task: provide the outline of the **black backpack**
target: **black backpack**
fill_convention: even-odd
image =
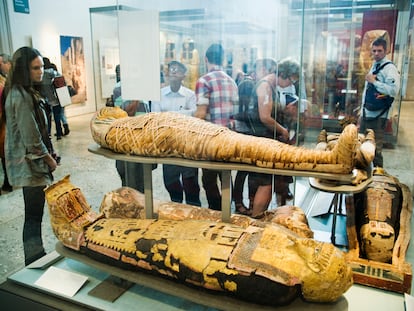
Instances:
[[[250,114],[252,109],[251,105],[251,101],[252,93],[255,87],[255,81],[251,77],[246,75],[241,81],[238,85],[239,105],[238,111],[235,115],[231,116],[234,121],[232,128],[236,131],[240,133],[247,134],[253,134],[252,130],[249,123],[249,112]]]
[[[383,110],[381,115],[389,109],[394,100],[394,98],[388,95],[382,94],[378,92],[373,83],[368,83],[367,88],[365,95],[365,99],[364,108],[370,111],[378,111]],[[378,68],[372,72],[375,75],[386,66],[389,64],[392,64],[392,62],[386,62]]]

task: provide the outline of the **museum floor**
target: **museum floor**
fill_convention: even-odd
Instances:
[[[69,135],[54,143],[62,157],[62,163],[55,173],[56,181],[70,173],[72,183],[80,187],[92,208],[98,209],[104,194],[120,186],[120,180],[115,169],[114,161],[88,152],[88,145],[92,143],[89,131],[89,122],[91,115],[68,118],[71,130]],[[3,193],[0,197],[0,266],[0,283],[4,282],[8,276],[24,268],[23,252],[21,239],[23,220],[23,201],[21,189],[15,189],[12,193]],[[404,102],[402,106],[398,142],[395,149],[384,149],[384,159],[386,171],[407,185],[413,192],[414,186],[414,161],[412,156],[414,149],[414,137],[411,126],[414,115],[414,102]],[[374,295],[381,306],[375,310],[404,310],[404,300],[403,295],[369,288],[355,284],[345,295],[348,301],[347,310],[372,310],[371,306],[364,304],[365,297]],[[162,183],[162,173],[160,165],[153,173],[153,197],[162,200],[168,200],[168,195]],[[47,211],[44,218],[43,233],[46,251],[49,252],[55,249],[56,239],[52,233]],[[295,205],[301,206],[309,187],[307,179],[300,179],[297,184]],[[330,232],[330,222],[322,223],[312,216],[312,211],[306,210],[312,228],[318,232]],[[406,260],[414,264],[414,255],[412,244],[407,254]],[[345,231],[344,222],[338,222],[338,233],[343,235]],[[204,191],[201,191],[202,206],[207,206]],[[318,306],[310,306],[309,310],[317,310]],[[1,171],[0,172],[0,182],[4,179]],[[413,221],[411,227],[414,228]]]

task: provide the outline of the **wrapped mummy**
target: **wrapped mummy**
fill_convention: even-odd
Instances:
[[[121,109],[112,107],[104,107],[91,119],[91,130],[93,138],[100,146],[110,149],[115,152],[135,155],[157,157],[179,157],[194,160],[219,161],[249,164],[267,168],[323,172],[346,174],[351,173],[355,163],[355,157],[358,140],[357,126],[351,124],[346,127],[339,138],[336,146],[331,150],[316,150],[293,146],[271,139],[240,134],[229,129],[200,119],[172,112],[151,113],[139,116],[129,117]]]
[[[344,253],[329,243],[319,242],[309,238],[303,238],[289,230],[276,224],[262,222],[261,226],[250,225],[242,226],[217,221],[187,219],[181,220],[161,219],[109,218],[93,212],[79,189],[70,183],[69,176],[45,189],[53,231],[62,244],[98,260],[125,268],[146,271],[213,291],[225,293],[240,299],[262,304],[275,305],[284,305],[301,296],[307,301],[322,302],[334,302],[352,285],[352,272],[346,262]]]

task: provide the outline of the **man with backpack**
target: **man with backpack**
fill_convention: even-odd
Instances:
[[[244,74],[239,80],[238,86],[239,102],[239,107],[238,114],[248,113],[252,94],[256,83],[255,78],[255,73],[254,71],[249,74]],[[235,178],[233,191],[232,192],[233,200],[235,203],[235,211],[240,214],[247,215],[251,216],[251,209],[245,206],[243,202],[243,192],[245,180],[248,175],[248,171],[237,171]],[[243,133],[243,130],[238,130],[239,132]],[[236,127],[232,129],[237,131]],[[234,120],[234,122],[238,122],[238,120]]]
[[[360,126],[361,133],[365,133],[366,129],[372,129],[375,133],[376,146],[375,157],[373,163],[375,167],[383,167],[383,159],[382,152],[385,130],[390,114],[392,103],[399,90],[400,84],[400,75],[395,65],[386,57],[387,51],[387,43],[385,39],[381,37],[373,41],[371,51],[373,56],[374,62],[369,72],[366,76],[365,88],[363,93]]]

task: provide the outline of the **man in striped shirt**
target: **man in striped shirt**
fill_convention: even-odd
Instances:
[[[230,122],[230,118],[234,113],[238,104],[238,89],[234,80],[227,74],[223,71],[224,51],[223,47],[219,44],[213,44],[206,50],[205,60],[207,69],[207,73],[199,78],[196,84],[195,95],[196,93],[197,108],[195,116],[213,123],[227,127]],[[218,186],[217,178],[221,178],[221,172],[216,170],[202,169],[202,183],[205,190],[208,203],[210,209],[221,210],[221,195]]]

